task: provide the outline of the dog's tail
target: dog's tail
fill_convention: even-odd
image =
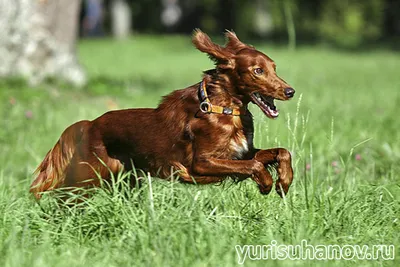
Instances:
[[[53,148],[47,153],[44,159],[34,172],[37,176],[30,186],[30,191],[37,199],[41,199],[41,193],[50,190],[61,187],[65,179],[65,172],[71,161],[75,153],[77,144],[79,143],[85,130],[90,126],[91,122],[86,120],[75,123],[68,127],[62,134],[60,138]]]

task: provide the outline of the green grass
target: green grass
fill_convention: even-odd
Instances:
[[[17,81],[0,83],[0,266],[238,266],[235,244],[271,244],[272,239],[281,244],[299,244],[305,238],[309,244],[354,244],[363,245],[392,244],[396,246],[396,259],[389,261],[346,260],[336,261],[258,261],[246,260],[244,266],[399,266],[400,232],[400,121],[398,117],[400,102],[398,75],[400,67],[400,55],[382,50],[360,53],[346,53],[314,47],[304,47],[290,53],[285,47],[256,46],[276,60],[278,73],[296,89],[296,96],[292,101],[276,103],[281,111],[280,119],[273,120],[266,119],[256,107],[251,106],[255,119],[255,144],[262,148],[281,146],[289,149],[293,153],[295,179],[286,199],[281,200],[275,192],[267,196],[260,195],[256,185],[250,180],[237,184],[228,181],[219,185],[196,186],[167,182],[156,178],[146,181],[142,189],[131,191],[122,186],[124,192],[101,190],[83,206],[61,207],[49,196],[38,205],[28,193],[33,171],[67,126],[80,119],[93,119],[111,108],[155,107],[162,96],[175,89],[182,88],[200,81],[201,71],[213,67],[206,56],[192,48],[188,37],[162,37],[136,36],[131,40],[120,42],[108,40],[84,41],[79,44],[79,58],[86,67],[91,80],[87,88],[78,90],[52,85],[32,89]]]

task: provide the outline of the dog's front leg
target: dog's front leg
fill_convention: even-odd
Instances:
[[[252,176],[252,179],[258,184],[260,192],[263,194],[268,194],[272,187],[273,182],[272,177],[269,172],[265,169],[264,164],[259,161],[255,160],[230,160],[211,158],[197,158],[193,163],[192,169],[195,174],[203,176],[214,176],[216,182],[221,181],[221,177],[231,175],[245,175]],[[194,175],[195,180],[197,175]]]
[[[272,148],[274,149],[261,150],[255,149],[253,159],[260,162],[266,166],[272,164],[277,163],[278,180],[276,184],[276,191],[281,197],[288,192],[290,186],[293,180],[293,170],[291,164],[291,155],[289,151],[283,148]]]

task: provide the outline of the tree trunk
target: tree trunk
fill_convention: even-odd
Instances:
[[[86,75],[76,59],[76,42],[78,30],[80,0],[0,0],[0,59],[0,77],[21,76],[27,78],[30,83],[35,84],[42,82],[45,78],[56,78],[73,84],[80,87],[86,83]]]
[[[122,0],[113,0],[111,3],[111,9],[112,29],[112,33],[115,38],[119,39],[123,39],[128,37],[130,33],[130,30],[132,22],[131,15],[131,11],[129,6],[126,1]]]

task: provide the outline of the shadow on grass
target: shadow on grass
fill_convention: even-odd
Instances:
[[[10,91],[20,92],[22,90],[29,95],[29,90],[25,89],[45,89],[49,87],[54,87],[58,89],[64,90],[77,91],[94,95],[126,95],[133,90],[137,90],[139,88],[143,88],[147,90],[157,91],[164,87],[169,82],[164,79],[156,79],[144,76],[128,78],[127,79],[115,78],[104,75],[98,75],[100,76],[90,77],[86,85],[80,88],[74,87],[67,83],[56,79],[46,79],[43,83],[36,85],[30,85],[24,78],[14,78],[16,77],[1,79],[0,82],[0,88],[6,88]],[[32,95],[37,95],[38,91],[36,90],[32,90]]]

